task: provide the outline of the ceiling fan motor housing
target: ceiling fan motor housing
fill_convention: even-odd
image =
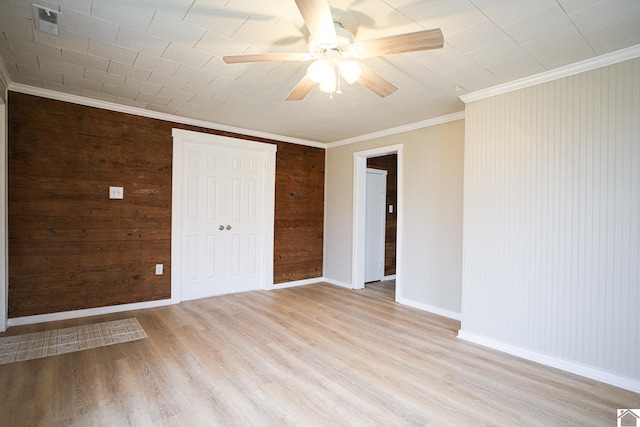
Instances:
[[[339,23],[335,23],[336,35],[335,43],[331,44],[324,44],[317,42],[311,36],[309,39],[309,51],[315,58],[322,59],[329,61],[333,61],[344,60],[351,56],[351,47],[354,41],[354,35],[349,31],[343,28]]]

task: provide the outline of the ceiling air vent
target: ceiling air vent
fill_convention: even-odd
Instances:
[[[34,23],[35,29],[52,35],[58,35],[58,16],[61,12],[50,8],[34,4],[33,3]]]

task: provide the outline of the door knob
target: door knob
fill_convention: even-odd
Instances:
[[[232,227],[229,225],[227,225],[226,229],[229,230],[231,230]]]
[[[222,225],[220,225],[219,228],[219,230],[224,230],[224,226]]]

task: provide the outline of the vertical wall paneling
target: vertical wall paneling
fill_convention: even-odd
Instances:
[[[626,378],[640,380],[640,269],[640,58],[467,104],[464,191],[464,279],[461,335],[489,340]]]

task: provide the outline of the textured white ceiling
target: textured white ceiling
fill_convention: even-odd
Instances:
[[[525,77],[635,45],[640,44],[640,0],[329,0],[335,17],[353,20],[357,26],[356,40],[361,40],[441,27],[446,44],[442,50],[397,54],[362,61],[400,89],[383,100],[359,85],[343,85],[343,94],[330,97],[314,88],[303,101],[285,102],[285,97],[304,75],[308,62],[282,62],[247,64],[224,64],[222,55],[280,52],[306,52],[308,33],[293,0],[53,0],[34,2],[61,11],[58,37],[34,30],[31,0],[0,0],[0,56],[12,82],[219,124],[317,142],[337,141],[463,111],[460,95]]]

